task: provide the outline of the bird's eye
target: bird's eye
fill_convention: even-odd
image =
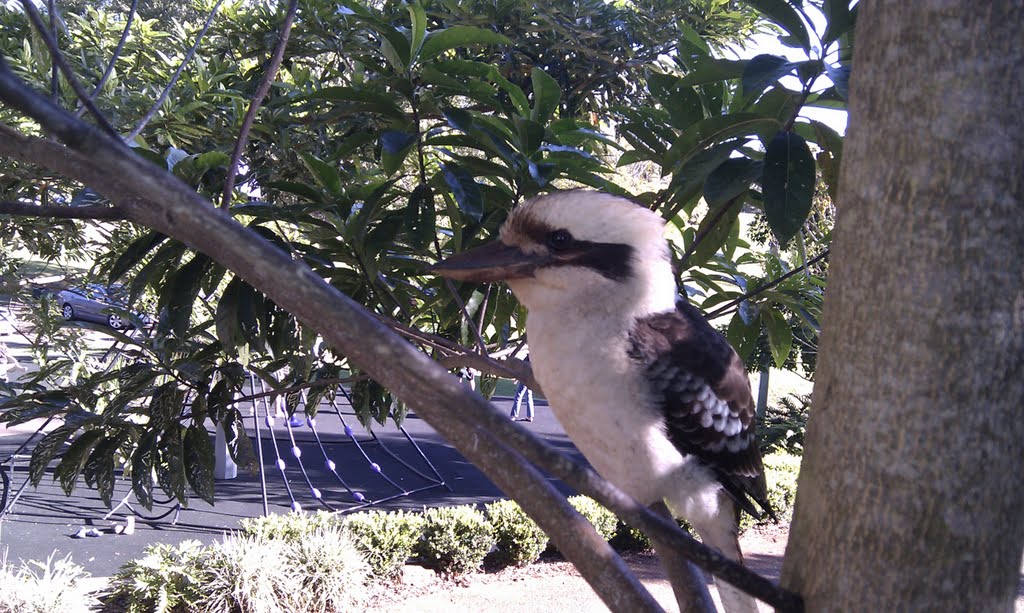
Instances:
[[[561,250],[567,248],[572,243],[573,237],[568,231],[561,229],[551,232],[548,236],[547,243],[550,248],[554,250]]]

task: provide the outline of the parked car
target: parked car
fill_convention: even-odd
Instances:
[[[105,286],[98,284],[89,284],[83,287],[73,287],[60,291],[57,296],[64,320],[83,320],[106,324],[115,330],[120,330],[135,327],[132,318],[125,317],[124,313],[127,309],[126,292],[121,285]],[[143,326],[149,326],[152,318],[142,313],[133,313]]]

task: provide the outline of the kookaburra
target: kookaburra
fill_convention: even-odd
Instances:
[[[673,514],[688,521],[706,543],[734,560],[742,561],[737,537],[739,509],[760,517],[757,506],[774,518],[768,503],[762,461],[754,434],[754,407],[749,380],[742,361],[726,340],[687,302],[679,299],[662,217],[626,199],[596,192],[571,191],[538,197],[513,210],[500,231],[500,240],[456,255],[435,266],[434,272],[454,279],[479,282],[505,281],[528,310],[527,330],[534,372],[556,417],[578,449],[602,476],[647,506],[663,501]],[[757,611],[754,599],[719,581],[719,592],[728,611]]]

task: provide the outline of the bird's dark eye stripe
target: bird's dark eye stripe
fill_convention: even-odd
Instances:
[[[573,242],[573,237],[569,232],[563,229],[559,229],[550,232],[547,238],[547,243],[550,248],[557,250],[561,250],[570,246]]]

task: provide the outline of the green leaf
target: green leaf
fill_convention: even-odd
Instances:
[[[483,214],[483,201],[480,187],[470,173],[457,165],[449,163],[440,165],[443,177],[450,189],[461,211],[475,221],[481,221]]]
[[[744,0],[750,5],[767,17],[774,23],[790,34],[797,41],[804,50],[809,52],[811,47],[808,31],[796,10],[785,0]]]
[[[109,284],[113,284],[124,274],[140,262],[146,254],[166,240],[167,236],[155,231],[151,231],[144,234],[127,246],[118,258],[111,269],[108,279]]]
[[[407,6],[410,16],[412,29],[411,36],[410,52],[408,64],[411,67],[416,61],[425,39],[427,20],[424,10],[418,3],[409,3]]]
[[[815,184],[815,164],[807,143],[801,136],[793,132],[780,132],[766,147],[764,162],[764,174],[762,178],[762,190],[766,220],[783,247],[802,227],[811,209]]]
[[[690,258],[686,262],[686,267],[692,267],[705,263],[726,244],[734,230],[738,225],[739,214],[742,207],[737,202],[729,201],[717,207],[710,208],[699,226],[697,233],[698,238],[703,236]],[[718,215],[723,207],[727,207],[723,215]]]
[[[333,195],[340,195],[342,192],[342,183],[340,175],[336,167],[307,152],[300,152],[299,155],[306,166],[312,173],[317,183],[323,188]]]
[[[726,336],[730,343],[734,348],[741,359],[745,362],[750,358],[757,344],[761,329],[759,319],[752,324],[747,324],[738,312],[733,315],[728,326]]]
[[[122,441],[121,437],[111,437],[104,440],[94,448],[84,466],[83,475],[88,485],[95,487],[101,499],[109,509],[112,503],[112,497],[115,483],[114,466],[114,455],[120,446]]]
[[[405,114],[395,101],[395,97],[393,93],[386,94],[366,89],[341,86],[331,86],[295,99],[299,101],[308,100],[323,100],[328,101],[357,103],[362,110],[392,117],[396,119],[405,119]]]
[[[699,94],[690,86],[681,85],[681,79],[673,75],[654,73],[648,77],[648,87],[651,94],[668,113],[670,126],[679,130],[684,130],[694,123],[704,118],[704,108]]]
[[[701,151],[713,145],[734,137],[748,136],[761,133],[767,130],[778,130],[781,126],[777,120],[750,113],[737,113],[726,115],[709,117],[693,125],[678,138],[665,157],[664,165],[669,168],[684,163]]]
[[[686,162],[673,171],[673,177],[670,187],[672,197],[665,210],[660,211],[666,219],[672,219],[683,209],[696,204],[696,200],[702,192],[704,183],[708,175],[724,161],[729,158],[731,154],[740,144],[738,139],[717,144],[694,155]]]
[[[69,496],[75,486],[77,479],[88,456],[104,435],[103,430],[95,429],[83,433],[68,447],[54,472],[55,479],[60,480],[61,489]]]
[[[194,492],[210,505],[214,504],[214,481],[213,477],[214,461],[214,452],[208,432],[203,428],[193,424],[187,428],[184,440],[184,464],[186,477]]]
[[[29,481],[34,485],[38,485],[48,465],[57,452],[77,429],[78,425],[72,426],[64,425],[46,434],[33,448],[29,464]]]
[[[515,117],[514,121],[516,126],[520,144],[519,150],[526,156],[531,156],[536,153],[543,143],[545,133],[545,129],[541,124],[531,120],[520,117]]]
[[[382,167],[385,173],[390,176],[396,172],[401,166],[416,140],[416,134],[402,131],[389,130],[381,133],[380,138]]]
[[[186,338],[191,322],[191,316],[194,303],[197,297],[206,267],[211,263],[210,258],[201,254],[197,254],[175,274],[166,287],[165,292],[169,297],[167,304],[168,324],[170,328],[178,338]]]
[[[152,493],[154,477],[153,472],[154,464],[157,458],[157,439],[159,434],[159,430],[151,429],[143,435],[131,457],[132,489],[140,504],[148,510],[152,510],[153,500]]]
[[[157,480],[165,494],[174,498],[187,507],[188,498],[185,491],[186,479],[184,471],[181,425],[173,422],[164,432],[159,441],[159,461],[156,465]]]
[[[562,94],[560,86],[557,81],[540,68],[534,66],[531,71],[534,99],[534,104],[531,114],[531,119],[543,125],[548,124],[557,108]]]
[[[837,94],[844,100],[849,100],[849,81],[851,69],[850,65],[846,65],[838,64],[834,66],[827,63],[825,67],[826,74],[833,83]]]
[[[777,310],[767,308],[761,310],[761,318],[767,330],[770,349],[776,368],[782,368],[789,356],[792,347],[793,339],[792,331],[786,319]]]
[[[742,89],[743,95],[749,97],[759,93],[783,77],[793,72],[797,65],[781,57],[768,54],[762,54],[750,59],[743,72],[742,79]]]
[[[706,57],[707,58],[697,58],[688,62],[688,71],[679,82],[679,87],[686,87],[723,81],[742,77],[743,72],[748,60],[731,60]]]
[[[762,162],[743,157],[727,159],[708,175],[703,188],[705,200],[711,208],[723,204],[744,193],[749,189],[750,185],[761,177],[763,170]]]
[[[824,0],[822,8],[827,21],[826,29],[822,38],[822,45],[827,46],[846,33],[853,30],[856,22],[856,10],[851,10],[849,0]]]
[[[238,312],[239,303],[243,281],[236,277],[230,281],[218,303],[215,318],[215,324],[216,334],[224,352],[229,355],[237,355],[237,347],[244,342],[244,337],[240,329]]]
[[[419,184],[410,195],[409,204],[406,210],[405,222],[411,246],[418,250],[424,250],[429,246],[436,235],[436,224],[433,192],[427,184]]]
[[[474,45],[500,45],[511,44],[507,38],[491,30],[469,26],[454,26],[448,28],[432,32],[427,35],[419,54],[418,61],[423,62],[433,59],[445,51],[452,49]]]

